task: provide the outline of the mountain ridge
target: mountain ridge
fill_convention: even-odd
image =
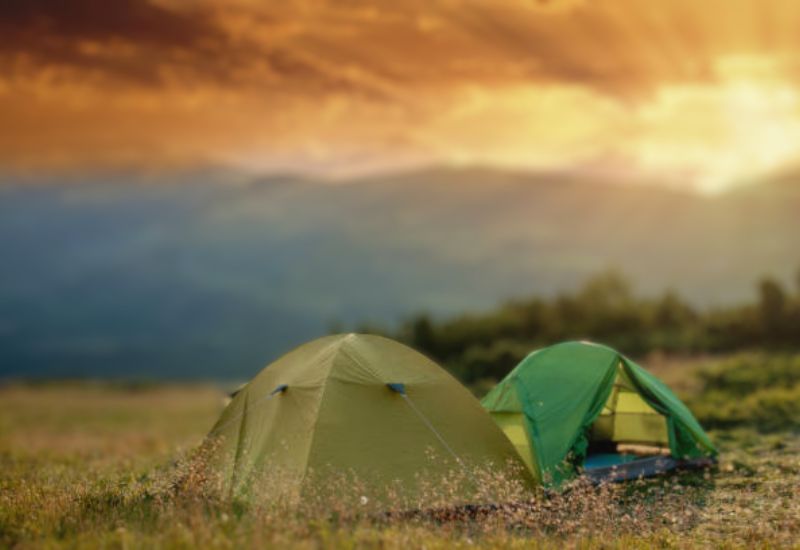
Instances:
[[[0,376],[111,375],[240,377],[296,344],[325,332],[334,321],[349,327],[366,320],[391,325],[406,316],[424,310],[440,316],[493,307],[498,301],[535,294],[549,295],[574,288],[596,272],[615,267],[632,278],[640,292],[654,294],[671,287],[700,305],[732,303],[749,297],[754,281],[766,273],[788,281],[800,263],[800,252],[792,237],[800,232],[799,204],[791,194],[770,192],[770,180],[749,191],[707,196],[671,189],[584,179],[573,173],[529,174],[496,170],[425,170],[328,184],[295,177],[238,178],[224,186],[216,173],[207,179],[168,185],[132,185],[130,180],[68,184],[0,186],[0,253],[6,260],[0,267]]]

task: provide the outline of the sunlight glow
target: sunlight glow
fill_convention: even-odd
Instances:
[[[800,162],[800,38],[796,31],[800,5],[796,0],[673,0],[649,3],[639,0],[453,1],[418,4],[397,2],[376,7],[370,3],[329,1],[264,3],[251,0],[201,0],[197,4],[162,0],[122,17],[112,31],[101,19],[74,23],[66,12],[36,14],[46,5],[14,11],[0,59],[7,68],[0,79],[0,169],[54,171],[117,168],[169,169],[210,165],[265,172],[292,171],[333,178],[435,165],[481,165],[498,168],[603,172],[613,178],[716,192]],[[44,42],[37,21],[52,17],[67,18],[52,33]]]

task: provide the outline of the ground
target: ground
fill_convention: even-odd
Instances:
[[[117,547],[121,548],[180,547],[226,548],[237,547],[371,547],[390,548],[493,547],[596,548],[619,547],[800,547],[800,435],[792,427],[768,433],[744,425],[711,432],[723,453],[717,470],[678,475],[654,481],[595,488],[579,485],[561,496],[542,497],[527,507],[447,519],[423,517],[390,519],[336,509],[293,511],[281,505],[257,508],[205,498],[196,494],[176,496],[173,483],[182,458],[198,445],[223,407],[223,392],[209,385],[133,385],[85,382],[81,383],[8,384],[0,388],[0,547]],[[683,362],[672,370],[658,364],[655,370],[667,378],[686,367]],[[689,383],[681,391],[697,391],[697,385]]]

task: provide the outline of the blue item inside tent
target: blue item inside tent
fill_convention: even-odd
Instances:
[[[608,453],[599,453],[588,455],[584,461],[584,468],[588,470],[599,468],[607,468],[632,462],[640,458],[635,455],[630,454]]]

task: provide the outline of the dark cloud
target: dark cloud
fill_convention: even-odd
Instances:
[[[111,82],[150,86],[176,82],[196,86],[209,83],[233,87],[255,86],[267,90],[291,93],[300,90],[312,95],[329,92],[341,92],[385,100],[385,90],[342,74],[337,64],[330,64],[302,47],[269,40],[269,32],[287,22],[254,10],[244,10],[244,16],[268,37],[233,31],[224,25],[225,5],[218,3],[187,2],[179,9],[166,7],[147,0],[8,0],[0,5],[0,60],[8,69],[5,76],[13,79],[15,70],[32,72],[48,67],[64,68],[72,71],[67,78],[75,78],[83,74]]]
[[[397,2],[359,0],[344,2],[329,0],[309,4],[292,0],[247,4],[221,0],[160,4],[152,0],[7,0],[0,5],[0,59],[9,67],[53,66],[75,68],[101,77],[151,85],[169,80],[202,81],[314,95],[327,91],[360,94],[380,100],[408,88],[476,82],[489,85],[540,82],[573,83],[624,98],[647,92],[665,81],[695,81],[709,79],[715,57],[715,27],[706,10],[688,9],[686,0],[676,0],[675,8],[658,12],[631,0],[596,3],[577,0],[417,1]],[[746,7],[752,0],[738,0],[733,4]]]
[[[166,74],[178,78],[267,87],[314,95],[326,90],[367,94],[376,98],[391,96],[391,90],[476,82],[489,85],[540,82],[572,83],[624,98],[648,92],[665,82],[707,81],[713,77],[713,63],[725,53],[797,49],[795,0],[773,0],[771,12],[756,0],[708,0],[701,5],[689,0],[673,0],[664,4],[627,0],[592,2],[577,0],[364,0],[300,2],[294,1],[240,3],[233,0],[199,0],[161,4],[154,0],[7,0],[0,4],[0,54],[8,67],[21,59],[45,66],[64,66],[147,84],[162,82]]]
[[[0,7],[0,31],[3,37],[2,46],[7,49],[35,48],[35,43],[54,39],[66,42],[76,40],[93,40],[98,41],[121,40],[127,42],[179,47],[195,44],[209,37],[218,37],[218,30],[205,12],[199,11],[176,11],[159,6],[147,0],[48,0],[6,0]]]
[[[226,37],[215,23],[209,12],[197,9],[181,11],[169,9],[145,0],[7,0],[0,5],[0,54],[10,66],[21,59],[38,66],[58,66],[82,69],[113,78],[151,83],[159,80],[159,75],[164,63],[177,63],[180,59],[217,48],[226,41]],[[209,68],[214,68],[214,56],[210,56]]]

